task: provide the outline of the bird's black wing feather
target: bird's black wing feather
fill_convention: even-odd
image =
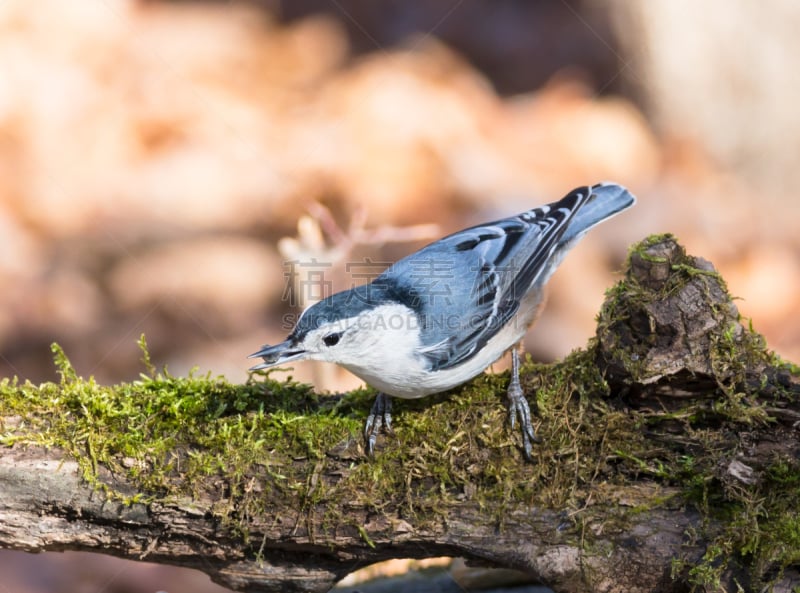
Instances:
[[[468,360],[508,323],[517,311],[520,299],[530,288],[546,265],[573,215],[590,196],[590,188],[579,188],[558,202],[528,211],[516,216],[477,226],[458,232],[432,244],[396,263],[377,280],[390,288],[395,295],[418,313],[421,325],[422,355],[428,360],[431,370],[442,370],[456,366]]]

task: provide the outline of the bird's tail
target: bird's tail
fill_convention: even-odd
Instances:
[[[560,239],[560,243],[566,243],[577,239],[595,225],[634,205],[636,198],[624,187],[617,184],[605,182],[592,186],[592,196],[580,208],[571,220],[567,229]]]

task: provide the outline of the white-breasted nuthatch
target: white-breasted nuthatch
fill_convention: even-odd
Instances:
[[[514,346],[521,341],[544,299],[544,286],[565,255],[591,227],[633,205],[636,198],[622,186],[607,183],[575,189],[559,201],[529,210],[519,215],[476,226],[449,235],[396,262],[371,283],[334,294],[306,309],[285,341],[272,346],[266,345],[250,356],[264,359],[250,370],[263,369],[302,359],[328,361],[342,366],[379,391],[364,428],[367,453],[372,453],[381,428],[391,433],[391,397],[417,398],[453,388],[477,376],[512,347],[512,377],[507,391],[510,424],[513,430],[519,414],[525,457],[531,458],[531,443],[537,440],[532,426],[529,406],[520,385],[518,352]]]

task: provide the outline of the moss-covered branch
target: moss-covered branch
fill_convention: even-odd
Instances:
[[[340,576],[376,559],[450,554],[528,570],[557,591],[682,590],[689,584],[756,591],[765,582],[787,583],[800,562],[800,471],[798,369],[771,356],[759,335],[743,325],[722,281],[707,262],[688,257],[670,236],[651,238],[633,248],[625,279],[611,289],[599,317],[597,338],[556,365],[524,365],[524,387],[536,408],[537,432],[544,442],[534,449],[535,464],[525,463],[506,424],[502,395],[508,376],[486,375],[451,393],[395,404],[395,433],[372,460],[364,458],[359,434],[373,394],[364,389],[341,396],[318,396],[309,386],[257,377],[243,386],[208,376],[173,377],[152,367],[144,346],[146,374],[137,382],[106,387],[78,377],[61,349],[54,348],[61,382],[36,386],[13,379],[0,386],[0,546],[25,550],[84,549],[198,567],[226,585],[252,591],[323,591]]]

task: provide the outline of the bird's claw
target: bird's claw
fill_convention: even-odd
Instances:
[[[508,391],[509,420],[512,431],[516,428],[516,424],[517,414],[519,414],[525,460],[532,461],[532,443],[537,443],[542,441],[536,436],[532,425],[530,408],[521,388],[512,386]]]
[[[527,461],[532,461],[532,443],[537,443],[542,441],[536,435],[532,423],[532,418],[529,405],[525,397],[519,381],[519,363],[516,351],[512,351],[512,377],[507,391],[509,420],[512,431],[516,428],[517,415],[519,414],[521,432],[522,436],[524,457]]]
[[[392,404],[391,397],[383,393],[379,393],[375,400],[365,423],[364,430],[365,447],[367,455],[373,456],[378,434],[383,431],[390,435],[393,435],[391,412]]]

